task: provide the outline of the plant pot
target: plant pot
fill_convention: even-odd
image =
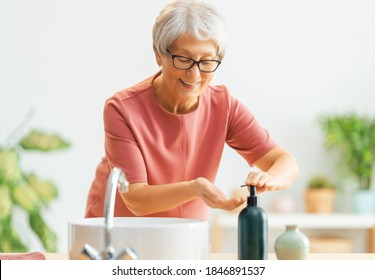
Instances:
[[[354,193],[353,201],[354,199],[354,209],[356,213],[361,214],[374,214],[375,212],[375,195],[374,191],[370,190],[359,190]]]
[[[333,211],[335,200],[335,195],[336,193],[334,189],[307,189],[305,192],[305,202],[306,212],[311,213],[332,213]]]

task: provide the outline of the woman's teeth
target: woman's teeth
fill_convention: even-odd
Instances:
[[[180,79],[183,83],[189,86],[195,86],[199,84],[199,82],[194,83],[190,83],[182,80]]]

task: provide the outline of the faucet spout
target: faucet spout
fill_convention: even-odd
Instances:
[[[113,228],[114,218],[114,212],[116,193],[117,189],[119,189],[123,192],[127,192],[129,185],[125,175],[120,168],[114,167],[111,172],[108,179],[105,197],[104,210],[103,214],[105,219],[104,246],[103,252],[100,255],[95,248],[88,244],[85,245],[81,255],[83,259],[109,260],[114,259],[138,259],[133,249],[129,247],[127,247],[119,252],[116,256],[115,254],[115,250],[111,242],[111,233]]]
[[[122,192],[127,192],[129,184],[124,174],[120,168],[115,167],[111,172],[108,179],[106,192],[105,199],[104,209],[105,225],[106,225],[105,230],[105,248],[103,254],[104,259],[109,259],[113,258],[114,254],[114,249],[111,243],[111,232],[113,227],[115,200],[117,188],[121,188]]]

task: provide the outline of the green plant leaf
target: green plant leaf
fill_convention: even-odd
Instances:
[[[58,191],[56,187],[51,181],[39,179],[36,175],[32,174],[30,174],[25,178],[27,183],[35,192],[38,196],[41,201],[45,203],[47,203],[54,199],[58,196]]]
[[[17,252],[27,252],[28,250],[28,246],[23,243],[18,234],[13,227],[11,217],[6,218],[8,219],[2,220],[1,219],[0,228],[0,252],[10,253]]]
[[[7,218],[11,216],[13,208],[13,204],[11,196],[11,193],[9,189],[6,185],[0,185],[0,220],[6,219]]]
[[[13,192],[13,196],[14,202],[18,204],[19,206],[25,210],[30,213],[37,211],[39,209],[41,202],[37,194],[33,188],[31,186],[24,184],[25,185],[20,185],[15,188]]]
[[[362,116],[354,112],[350,112],[345,114],[338,114],[324,115],[318,118],[318,123],[322,129],[324,134],[324,142],[326,147],[331,150],[335,150],[339,152],[341,157],[341,160],[338,165],[343,170],[347,171],[358,180],[359,188],[362,189],[370,189],[375,166],[375,119],[367,116]]]
[[[60,136],[56,134],[48,134],[40,131],[34,130],[33,130],[25,137],[20,141],[19,146],[26,150],[27,150],[50,151],[64,149],[70,147],[70,144]]]
[[[29,223],[32,229],[36,234],[38,236],[47,252],[56,252],[57,248],[57,239],[56,235],[46,224],[41,216],[40,211],[36,211],[29,214]]]
[[[22,173],[19,164],[19,157],[18,155],[14,149],[0,149],[0,183],[8,185],[13,185],[18,184],[22,177]]]
[[[336,187],[332,182],[331,180],[324,176],[315,176],[311,178],[308,183],[308,188],[311,189],[336,189]]]

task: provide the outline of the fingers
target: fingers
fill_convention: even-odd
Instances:
[[[246,185],[251,185],[256,187],[257,189],[257,193],[261,193],[267,191],[272,191],[276,189],[277,188],[276,184],[276,180],[271,176],[268,173],[260,171],[255,171],[257,172],[250,172],[246,181]]]
[[[243,204],[247,198],[227,198],[223,192],[217,187],[213,184],[207,180],[203,178],[198,178],[198,185],[196,190],[199,197],[201,197],[208,206],[212,208],[216,208],[226,210],[232,210]]]
[[[251,185],[255,186],[259,188],[263,188],[270,179],[270,177],[267,173],[261,172],[250,172],[246,181],[246,185]]]
[[[201,197],[208,206],[212,208],[217,208],[226,210],[230,210],[235,208],[242,204],[244,202],[244,198],[230,198],[228,199],[221,190],[215,187],[213,187],[208,191],[204,193],[203,193]]]
[[[224,196],[215,196],[217,197],[204,196],[203,199],[208,206],[212,208],[214,208],[226,210],[232,210],[236,208],[244,203],[246,199],[244,198],[229,198],[229,199]]]
[[[232,198],[228,200],[224,204],[224,208],[221,208],[221,209],[230,211],[242,205],[246,200],[245,198]]]

